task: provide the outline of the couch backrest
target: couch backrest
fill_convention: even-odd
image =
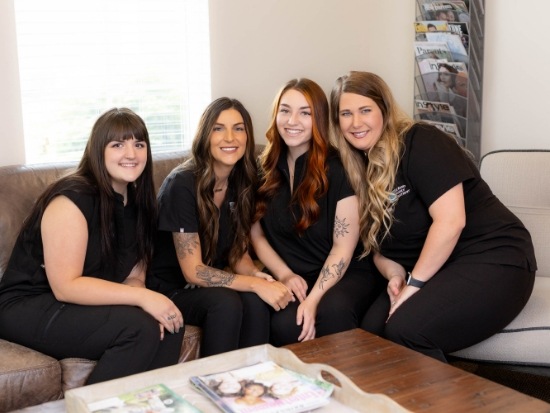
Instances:
[[[530,232],[533,239],[538,266],[537,276],[545,276],[550,277],[550,150],[505,150],[490,152],[483,156],[480,163],[480,171],[483,178],[488,184],[496,196],[513,212],[519,217]]]
[[[32,207],[36,200],[48,185],[75,167],[77,163],[50,163],[37,165],[19,165],[0,167],[0,280],[4,273],[15,241],[24,220],[30,212]],[[154,155],[154,172],[155,190],[157,191],[167,174],[188,156],[188,150]]]

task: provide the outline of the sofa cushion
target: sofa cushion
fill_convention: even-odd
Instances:
[[[62,373],[62,389],[64,393],[67,390],[85,385],[87,379],[96,365],[96,361],[80,358],[67,358],[59,361]]]
[[[518,316],[501,332],[475,345],[451,354],[452,356],[471,360],[509,364],[544,366],[550,367],[550,352],[545,343],[550,343],[550,277],[536,277],[533,292],[526,306]]]
[[[57,360],[31,349],[0,339],[0,411],[10,411],[14,409],[60,399],[63,395],[61,387],[61,369]]]

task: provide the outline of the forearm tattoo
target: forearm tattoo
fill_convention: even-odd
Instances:
[[[334,233],[337,239],[340,236],[344,237],[346,233],[349,233],[348,229],[349,225],[349,224],[345,222],[347,218],[341,219],[339,219],[337,215],[335,218],[334,229]]]
[[[328,265],[322,268],[321,273],[321,278],[319,284],[319,289],[324,289],[324,285],[329,279],[336,278],[336,282],[340,280],[344,273],[346,266],[345,260],[341,259],[339,263],[333,264],[329,267]]]
[[[234,274],[207,266],[203,265],[198,265],[196,268],[196,274],[198,278],[206,283],[210,287],[225,287],[232,284],[236,276]]]
[[[174,243],[177,256],[180,259],[184,259],[189,255],[193,255],[194,251],[200,246],[198,235],[197,233],[177,233],[174,237]]]

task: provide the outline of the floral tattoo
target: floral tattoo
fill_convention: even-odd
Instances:
[[[322,268],[321,273],[321,277],[319,285],[319,289],[324,289],[324,285],[328,280],[335,277],[338,282],[342,277],[344,273],[346,265],[345,261],[342,258],[339,263],[333,264],[329,267],[328,265]]]
[[[349,224],[345,222],[347,218],[341,219],[339,219],[337,215],[335,218],[334,229],[334,233],[337,239],[340,236],[344,237],[343,236],[347,233],[349,233],[348,229],[349,225]]]
[[[203,265],[198,265],[196,268],[196,273],[198,278],[206,282],[209,287],[225,287],[231,285],[236,276],[234,274],[207,266]]]
[[[199,245],[200,245],[198,235],[197,233],[178,233],[174,235],[174,243],[177,256],[179,259],[183,259],[187,257],[187,255],[192,255]]]

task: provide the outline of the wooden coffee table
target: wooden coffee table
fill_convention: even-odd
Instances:
[[[414,412],[538,412],[550,412],[550,404],[462,370],[376,336],[360,329],[345,332],[318,338],[308,342],[293,344],[285,347],[291,350],[303,361],[309,363],[326,363],[339,370],[346,375],[365,392],[385,394],[406,408]]]
[[[366,392],[384,394],[412,412],[435,412],[439,413],[460,412],[530,412],[550,412],[550,404],[420,354],[359,329],[318,338],[310,341],[285,346],[306,363],[324,363],[330,365],[346,375],[360,388]],[[125,383],[131,389],[143,387],[144,383],[153,384],[164,381],[178,391],[178,380],[187,383],[182,377],[182,371],[188,372],[194,362],[190,362],[116,380],[109,382],[108,387]],[[66,413],[65,399],[24,409],[20,413]],[[202,359],[201,364],[208,364],[209,359]],[[195,397],[204,398],[197,393]],[[124,392],[116,390],[115,394]]]

